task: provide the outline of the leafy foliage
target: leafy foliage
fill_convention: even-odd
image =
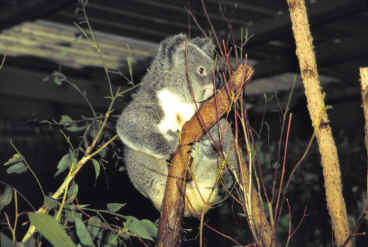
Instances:
[[[5,187],[3,191],[0,195],[0,212],[7,206],[12,202],[13,196],[12,190],[10,186],[9,185],[5,185]]]
[[[64,229],[63,229],[61,225],[59,225],[55,219],[50,216],[45,214],[33,213],[29,213],[28,216],[32,225],[34,225],[39,232],[52,244],[56,247],[63,247],[61,246],[70,247],[74,247],[76,246],[73,242],[68,236]]]
[[[64,155],[59,162],[57,166],[57,170],[55,174],[55,176],[57,176],[65,171],[73,165],[71,164],[76,164],[77,160],[77,158],[74,152],[72,151],[70,151],[70,152]]]
[[[15,151],[13,157],[3,164],[8,174],[18,174],[30,172],[40,188],[43,196],[43,202],[41,207],[33,212],[25,214],[18,211],[20,201],[18,197],[19,193],[10,185],[4,184],[0,189],[0,214],[6,216],[6,222],[0,217],[0,230],[6,229],[12,233],[11,238],[0,232],[0,246],[34,247],[42,245],[46,238],[54,246],[122,246],[132,238],[138,238],[153,241],[157,234],[157,226],[152,222],[146,219],[140,220],[134,217],[117,213],[123,209],[126,203],[113,202],[106,205],[107,210],[90,208],[90,205],[78,203],[79,186],[74,179],[79,170],[86,165],[93,165],[95,181],[99,178],[106,162],[105,158],[108,156],[107,145],[114,145],[115,135],[106,130],[114,101],[123,94],[118,88],[114,94],[112,87],[108,85],[111,90],[108,96],[111,102],[105,114],[97,113],[88,99],[87,91],[80,90],[76,84],[60,71],[55,71],[42,81],[47,82],[53,82],[57,87],[65,86],[74,88],[86,102],[90,109],[91,117],[82,117],[77,120],[68,115],[61,115],[60,120],[45,120],[41,122],[59,130],[69,147],[68,152],[63,155],[58,162],[54,176],[60,178],[64,176],[64,181],[54,193],[48,194],[44,191],[40,181],[30,165],[15,145],[11,143]],[[103,54],[97,43],[85,12],[85,3],[81,0],[79,9],[84,15],[83,23],[88,27],[86,31],[82,26],[76,25],[83,37],[90,40],[97,52]],[[17,235],[18,229],[28,227],[28,231],[21,242]],[[13,204],[15,212],[4,212]],[[78,136],[79,142],[75,146],[75,139],[70,136]],[[106,67],[106,77],[110,76]],[[26,198],[22,196],[23,201],[29,202]],[[23,221],[20,226],[20,217]],[[27,221],[31,224],[23,224]]]
[[[27,169],[27,168],[24,162],[23,157],[19,154],[17,153],[13,155],[14,156],[2,165],[4,166],[8,166],[7,171],[8,174],[10,174],[14,173],[19,174],[24,173]]]
[[[150,240],[153,241],[153,238],[156,237],[157,233],[157,226],[153,223],[147,219],[139,220],[136,218],[132,216],[127,216],[125,217],[126,219],[125,226],[128,228],[129,232],[135,233],[136,234],[144,239]]]

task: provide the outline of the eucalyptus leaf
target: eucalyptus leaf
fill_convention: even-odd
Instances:
[[[45,196],[44,199],[44,203],[43,205],[50,210],[55,209],[53,208],[57,208],[58,204],[57,201],[49,197]]]
[[[73,120],[70,116],[66,115],[62,115],[60,120],[59,123],[59,124],[66,125],[70,124],[74,121]]]
[[[99,178],[100,170],[100,164],[96,159],[92,159],[92,161],[95,171],[95,178],[97,181],[98,176]]]
[[[72,164],[77,162],[76,156],[75,156],[74,152],[70,151],[70,152],[66,154],[62,157],[58,163],[57,168],[57,170],[54,176],[57,176],[69,168]]]
[[[151,221],[147,219],[144,219],[140,221],[141,225],[145,230],[151,237],[156,237],[158,233],[158,228],[156,224],[155,224]]]
[[[87,229],[93,239],[95,239],[98,235],[102,228],[101,227],[101,221],[98,217],[94,216],[88,220],[87,227]]]
[[[2,165],[6,166],[10,166],[17,163],[22,162],[23,162],[23,158],[20,154],[16,153],[15,153],[9,160]]]
[[[66,115],[62,115],[60,120],[59,123],[60,124],[64,126],[65,126],[66,130],[70,131],[71,132],[75,132],[82,131],[87,127],[83,126],[79,127],[76,123],[70,116]]]
[[[127,204],[117,203],[108,203],[107,205],[107,209],[112,212],[116,212],[120,210],[120,209],[126,205]]]
[[[20,162],[13,164],[9,167],[8,168],[6,171],[8,174],[14,174],[12,173],[21,174],[27,171],[27,168],[23,161],[21,162]]]
[[[71,206],[69,207],[64,207],[69,209],[70,210],[66,210],[64,211],[65,215],[65,219],[70,222],[74,222],[75,220],[75,218],[80,218],[82,217],[81,213],[76,212],[74,208]]]
[[[11,186],[7,185],[5,185],[5,187],[3,191],[0,195],[0,210],[1,212],[3,208],[10,204],[13,198],[13,194]]]
[[[40,233],[42,235],[55,247],[74,247],[76,246],[70,238],[69,238],[64,229],[54,218],[48,215],[39,213],[28,213],[28,216],[32,225],[36,226],[35,227]]]
[[[81,209],[87,208],[91,206],[91,204],[78,204],[78,208]]]
[[[132,216],[126,216],[127,221],[125,222],[127,229],[128,227],[129,232],[134,233],[136,234],[142,238],[153,241],[155,240],[152,238],[157,236],[157,226],[153,223],[147,219],[139,220],[136,218]]]
[[[130,78],[133,82],[133,67],[134,57],[130,55],[129,54],[126,58],[128,65],[129,72]]]
[[[79,189],[78,184],[74,182],[73,182],[71,186],[69,188],[68,195],[70,199],[71,197],[73,201],[75,197],[77,197]]]
[[[78,132],[83,131],[87,128],[85,126],[81,126],[73,125],[71,126],[66,128],[68,131],[73,132]]]
[[[86,226],[85,225],[83,221],[79,218],[75,218],[74,223],[75,221],[76,232],[78,237],[80,241],[83,245],[84,246],[94,246],[93,241],[90,234],[89,233]]]

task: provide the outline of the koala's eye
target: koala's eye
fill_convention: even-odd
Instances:
[[[202,77],[207,76],[207,72],[205,68],[202,66],[198,66],[197,69],[197,73],[200,74],[198,75]]]

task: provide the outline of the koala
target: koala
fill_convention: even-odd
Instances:
[[[124,150],[124,158],[129,178],[137,190],[152,201],[155,207],[160,210],[164,195],[168,173],[168,161],[178,146],[180,132],[185,122],[191,119],[198,107],[214,93],[214,86],[213,76],[215,68],[214,59],[215,46],[211,40],[206,38],[200,38],[188,39],[183,33],[168,38],[161,42],[157,53],[141,82],[140,87],[130,103],[125,107],[118,120],[116,128],[119,137],[126,146]],[[225,119],[221,119],[218,124],[213,127],[198,142],[193,144],[191,168],[189,172],[191,178],[187,180],[185,216],[195,216],[206,210],[213,204],[222,200],[225,194],[224,186],[229,189],[234,181],[230,171],[236,171],[237,161],[233,148],[233,137],[230,125]],[[218,151],[223,152],[225,159],[219,159]],[[217,147],[222,147],[219,151]]]

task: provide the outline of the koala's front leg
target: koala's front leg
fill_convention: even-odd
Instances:
[[[216,159],[217,157],[217,151],[211,140],[208,138],[202,138],[201,140],[192,144],[191,156],[194,158],[198,158],[199,154],[202,156],[206,157],[208,159]]]
[[[171,136],[170,140],[167,140],[161,133],[157,132],[153,132],[142,141],[146,144],[144,145],[149,148],[147,153],[157,157],[162,158],[168,160],[170,157],[175,151],[178,145],[178,136],[174,134],[170,135]]]
[[[202,155],[203,155],[208,159],[216,159],[219,154],[219,150],[220,146],[226,154],[229,150],[229,145],[231,148],[231,142],[233,141],[230,124],[224,119],[219,120],[219,125],[214,125],[208,132],[208,134],[205,134],[199,141],[194,143],[192,149],[191,154],[195,159],[196,152],[200,151]],[[220,136],[220,131],[221,133],[221,139]]]
[[[178,143],[178,136],[174,134],[170,134],[161,133],[158,127],[158,125],[162,117],[159,110],[152,106],[148,105],[139,105],[132,103],[127,106],[122,113],[117,124],[117,132],[122,141],[133,150],[140,151],[160,159],[168,159],[175,150]]]

